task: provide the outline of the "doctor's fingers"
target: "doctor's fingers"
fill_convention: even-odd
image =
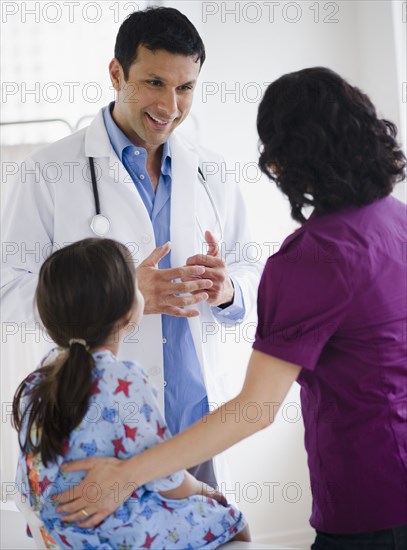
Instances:
[[[213,285],[212,280],[208,279],[197,279],[193,278],[186,281],[171,283],[166,287],[166,294],[170,295],[181,294],[190,294],[210,289]]]
[[[227,269],[223,265],[218,267],[206,267],[204,275],[201,276],[206,278],[201,280],[210,280],[214,285],[206,288],[213,290],[216,283],[222,284],[226,280],[227,276]],[[184,283],[195,280],[197,280],[193,278],[186,278],[182,279]]]
[[[207,254],[196,254],[196,255],[189,257],[186,262],[186,266],[192,266],[196,265],[203,266],[211,268],[226,268],[226,262],[222,258],[218,256],[214,256]]]
[[[205,271],[205,266],[201,265],[197,265],[185,266],[167,269],[163,269],[155,270],[153,276],[161,279],[161,280],[169,282],[177,279],[194,278],[201,277]]]
[[[184,295],[185,296],[176,296],[178,295],[166,296],[163,300],[163,307],[172,307],[181,308],[197,304],[208,299],[209,295],[208,292],[200,292],[200,293]]]
[[[200,316],[200,312],[199,310],[191,309],[186,309],[173,306],[169,306],[165,308],[164,309],[162,313],[170,316],[188,318],[196,317]]]

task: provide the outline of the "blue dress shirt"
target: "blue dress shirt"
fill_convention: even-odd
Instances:
[[[187,319],[172,316],[162,315],[163,353],[164,358],[165,416],[170,431],[174,434],[185,429],[206,414],[209,409],[206,388]],[[157,247],[170,241],[170,215],[172,178],[171,173],[171,154],[168,141],[164,144],[159,181],[155,193],[146,168],[147,152],[144,148],[134,146],[113,120],[111,113],[114,103],[104,108],[103,113],[106,129],[113,148],[132,179],[142,199],[151,220]],[[223,309],[216,307],[212,308],[215,315],[226,322],[241,319],[245,311],[241,289],[234,280],[235,295],[233,304]],[[159,262],[159,269],[171,268],[171,252]]]

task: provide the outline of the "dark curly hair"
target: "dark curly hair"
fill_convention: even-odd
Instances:
[[[136,11],[127,17],[121,25],[117,34],[114,55],[122,66],[125,79],[127,80],[130,66],[136,61],[138,46],[142,45],[152,51],[165,50],[171,53],[195,57],[196,62],[200,61],[201,68],[206,56],[203,42],[197,30],[187,17],[175,8],[163,7],[151,7],[141,11]]]
[[[257,125],[260,142],[259,168],[277,184],[290,201],[292,217],[301,223],[306,221],[302,209],[307,205],[313,205],[317,213],[337,211],[348,206],[363,206],[390,194],[395,184],[405,178],[405,156],[396,141],[397,129],[393,122],[378,118],[375,108],[368,96],[359,89],[350,85],[335,72],[323,67],[314,67],[283,75],[269,86],[259,106]]]

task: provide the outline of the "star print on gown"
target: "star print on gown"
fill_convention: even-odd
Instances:
[[[98,379],[94,379],[91,386],[91,394],[94,395],[100,393],[99,386],[98,388],[99,381]]]
[[[145,403],[144,403],[140,410],[140,412],[144,415],[147,422],[150,422],[151,418],[151,414],[153,411],[152,407],[149,404]]]
[[[109,407],[104,407],[102,411],[102,418],[107,421],[113,423],[117,422],[116,421],[117,416],[117,412],[115,408],[113,407],[107,408]]]
[[[95,439],[94,439],[90,442],[82,442],[80,445],[86,454],[87,457],[95,455],[97,450],[97,445]]]
[[[152,537],[148,534],[150,533],[146,533],[146,538],[144,543],[142,546],[142,548],[150,549],[152,544],[157,537],[158,535],[158,533]]]
[[[72,546],[68,541],[66,537],[67,536],[61,535],[60,536],[60,537],[66,547],[68,547],[72,548]]]
[[[221,521],[222,528],[226,530],[227,529],[229,529],[230,525],[228,521],[224,518],[222,518]]]
[[[116,518],[121,520],[125,523],[129,520],[130,516],[130,512],[126,506],[121,506],[116,510],[114,514]]]
[[[121,439],[112,440],[112,443],[114,447],[114,453],[117,458],[119,454],[120,453],[126,454],[126,450],[124,446],[123,445],[123,438],[119,438]]]
[[[65,456],[68,452],[70,447],[70,443],[68,438],[66,438],[64,442],[63,451],[63,456]]]
[[[192,526],[195,526],[199,524],[195,521],[192,510],[185,518],[188,523]]]
[[[114,394],[118,394],[119,392],[123,392],[126,397],[129,397],[129,386],[133,383],[129,381],[128,381],[118,378],[118,381],[117,379],[118,384],[114,392]]]
[[[60,467],[61,463],[93,456],[114,456],[124,460],[160,443],[171,436],[159,408],[155,393],[141,367],[135,363],[127,361],[125,365],[116,359],[110,351],[104,350],[93,354],[95,361],[92,384],[93,392],[89,400],[88,409],[82,421],[72,432],[64,444],[64,456],[58,457],[57,462],[43,465],[39,455],[20,455],[17,480],[18,485],[28,491],[25,495],[35,512],[39,514],[44,524],[44,540],[47,548],[99,550],[130,550],[142,548],[152,550],[193,550],[203,547],[207,550],[212,550],[232,539],[234,535],[245,526],[245,520],[240,512],[230,506],[223,506],[212,499],[205,499],[197,495],[181,499],[163,498],[160,493],[179,487],[185,476],[185,472],[178,472],[168,477],[153,481],[134,490],[130,498],[98,526],[89,530],[63,521],[63,515],[55,510],[57,506],[51,497],[62,490],[78,484],[85,477],[85,472],[64,472]],[[32,384],[38,383],[39,376],[33,376]]]
[[[48,486],[52,484],[52,483],[48,478],[46,475],[43,479],[39,484],[41,493],[42,493],[46,490]]]
[[[148,520],[152,517],[153,513],[153,510],[148,506],[147,506],[142,510],[144,511],[140,512],[140,516],[142,516],[146,518]]]
[[[165,501],[161,503],[162,508],[168,511],[172,514],[174,512],[174,508],[169,507],[167,503]]]
[[[166,538],[168,541],[176,544],[177,543],[180,541],[180,538],[176,529],[173,530],[168,532],[168,536]]]
[[[159,422],[158,421],[156,422],[157,428],[157,436],[162,439],[164,438],[164,435],[167,429],[168,428],[164,425],[165,426],[160,426]]]
[[[94,374],[96,375],[96,379],[102,379],[105,371],[105,369],[101,368],[94,367]]]
[[[209,529],[205,536],[203,538],[206,542],[210,543],[211,542],[216,538],[214,534],[211,531],[211,529]]]
[[[126,438],[129,438],[133,441],[135,441],[137,430],[137,428],[132,428],[129,426],[125,424],[123,424],[123,425],[125,429],[125,434]]]

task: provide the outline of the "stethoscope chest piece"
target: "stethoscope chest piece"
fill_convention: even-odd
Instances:
[[[110,220],[105,216],[101,214],[96,214],[92,219],[90,225],[91,228],[94,233],[95,234],[101,237],[103,237],[109,232],[110,226]]]
[[[97,182],[93,157],[89,157],[89,161],[90,165],[92,186],[94,196],[96,213],[91,220],[90,227],[94,234],[98,236],[103,237],[109,232],[110,228],[110,220],[104,215],[100,213],[100,206],[98,189]]]

